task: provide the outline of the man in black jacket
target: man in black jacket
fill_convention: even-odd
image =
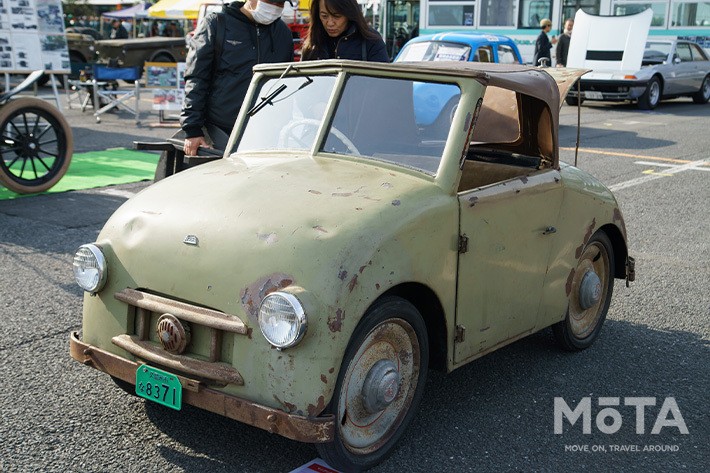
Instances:
[[[560,35],[557,46],[556,51],[556,57],[557,67],[566,67],[569,48],[574,21],[570,18],[565,21],[563,34]]]
[[[186,155],[196,155],[199,146],[224,149],[251,80],[253,66],[260,63],[289,62],[293,60],[293,43],[291,31],[280,18],[285,0],[247,0],[246,3],[236,2],[226,5],[222,12],[210,14],[198,27],[192,39],[187,57],[185,99],[180,119],[182,129],[185,134],[184,151]]]

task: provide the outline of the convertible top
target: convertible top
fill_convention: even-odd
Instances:
[[[447,61],[435,61],[384,63],[343,60],[323,60],[294,63],[283,63],[261,64],[254,67],[254,72],[283,73],[288,68],[298,72],[310,71],[324,73],[346,70],[389,73],[420,74],[471,78],[488,87],[481,110],[481,116],[487,116],[484,121],[488,126],[475,129],[472,138],[474,142],[510,143],[509,150],[516,152],[541,156],[557,167],[559,160],[557,137],[560,107],[569,90],[579,77],[589,71],[584,69],[544,68],[513,64]],[[519,95],[530,97],[545,106],[528,106],[526,113],[532,111],[531,120],[522,124],[519,115]],[[542,108],[549,110],[549,114],[543,112]]]

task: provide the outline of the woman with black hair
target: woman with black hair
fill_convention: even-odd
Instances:
[[[302,50],[302,60],[333,59],[346,59],[379,62],[390,62],[384,42],[378,32],[368,25],[356,0],[313,0],[310,8],[311,26]]]

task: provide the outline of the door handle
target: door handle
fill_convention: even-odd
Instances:
[[[557,229],[553,226],[547,226],[543,232],[543,235],[547,235],[556,233],[557,231]]]

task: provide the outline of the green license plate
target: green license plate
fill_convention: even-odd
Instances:
[[[182,387],[176,375],[145,365],[141,365],[136,372],[136,395],[155,402],[176,410],[181,410],[182,392]]]

